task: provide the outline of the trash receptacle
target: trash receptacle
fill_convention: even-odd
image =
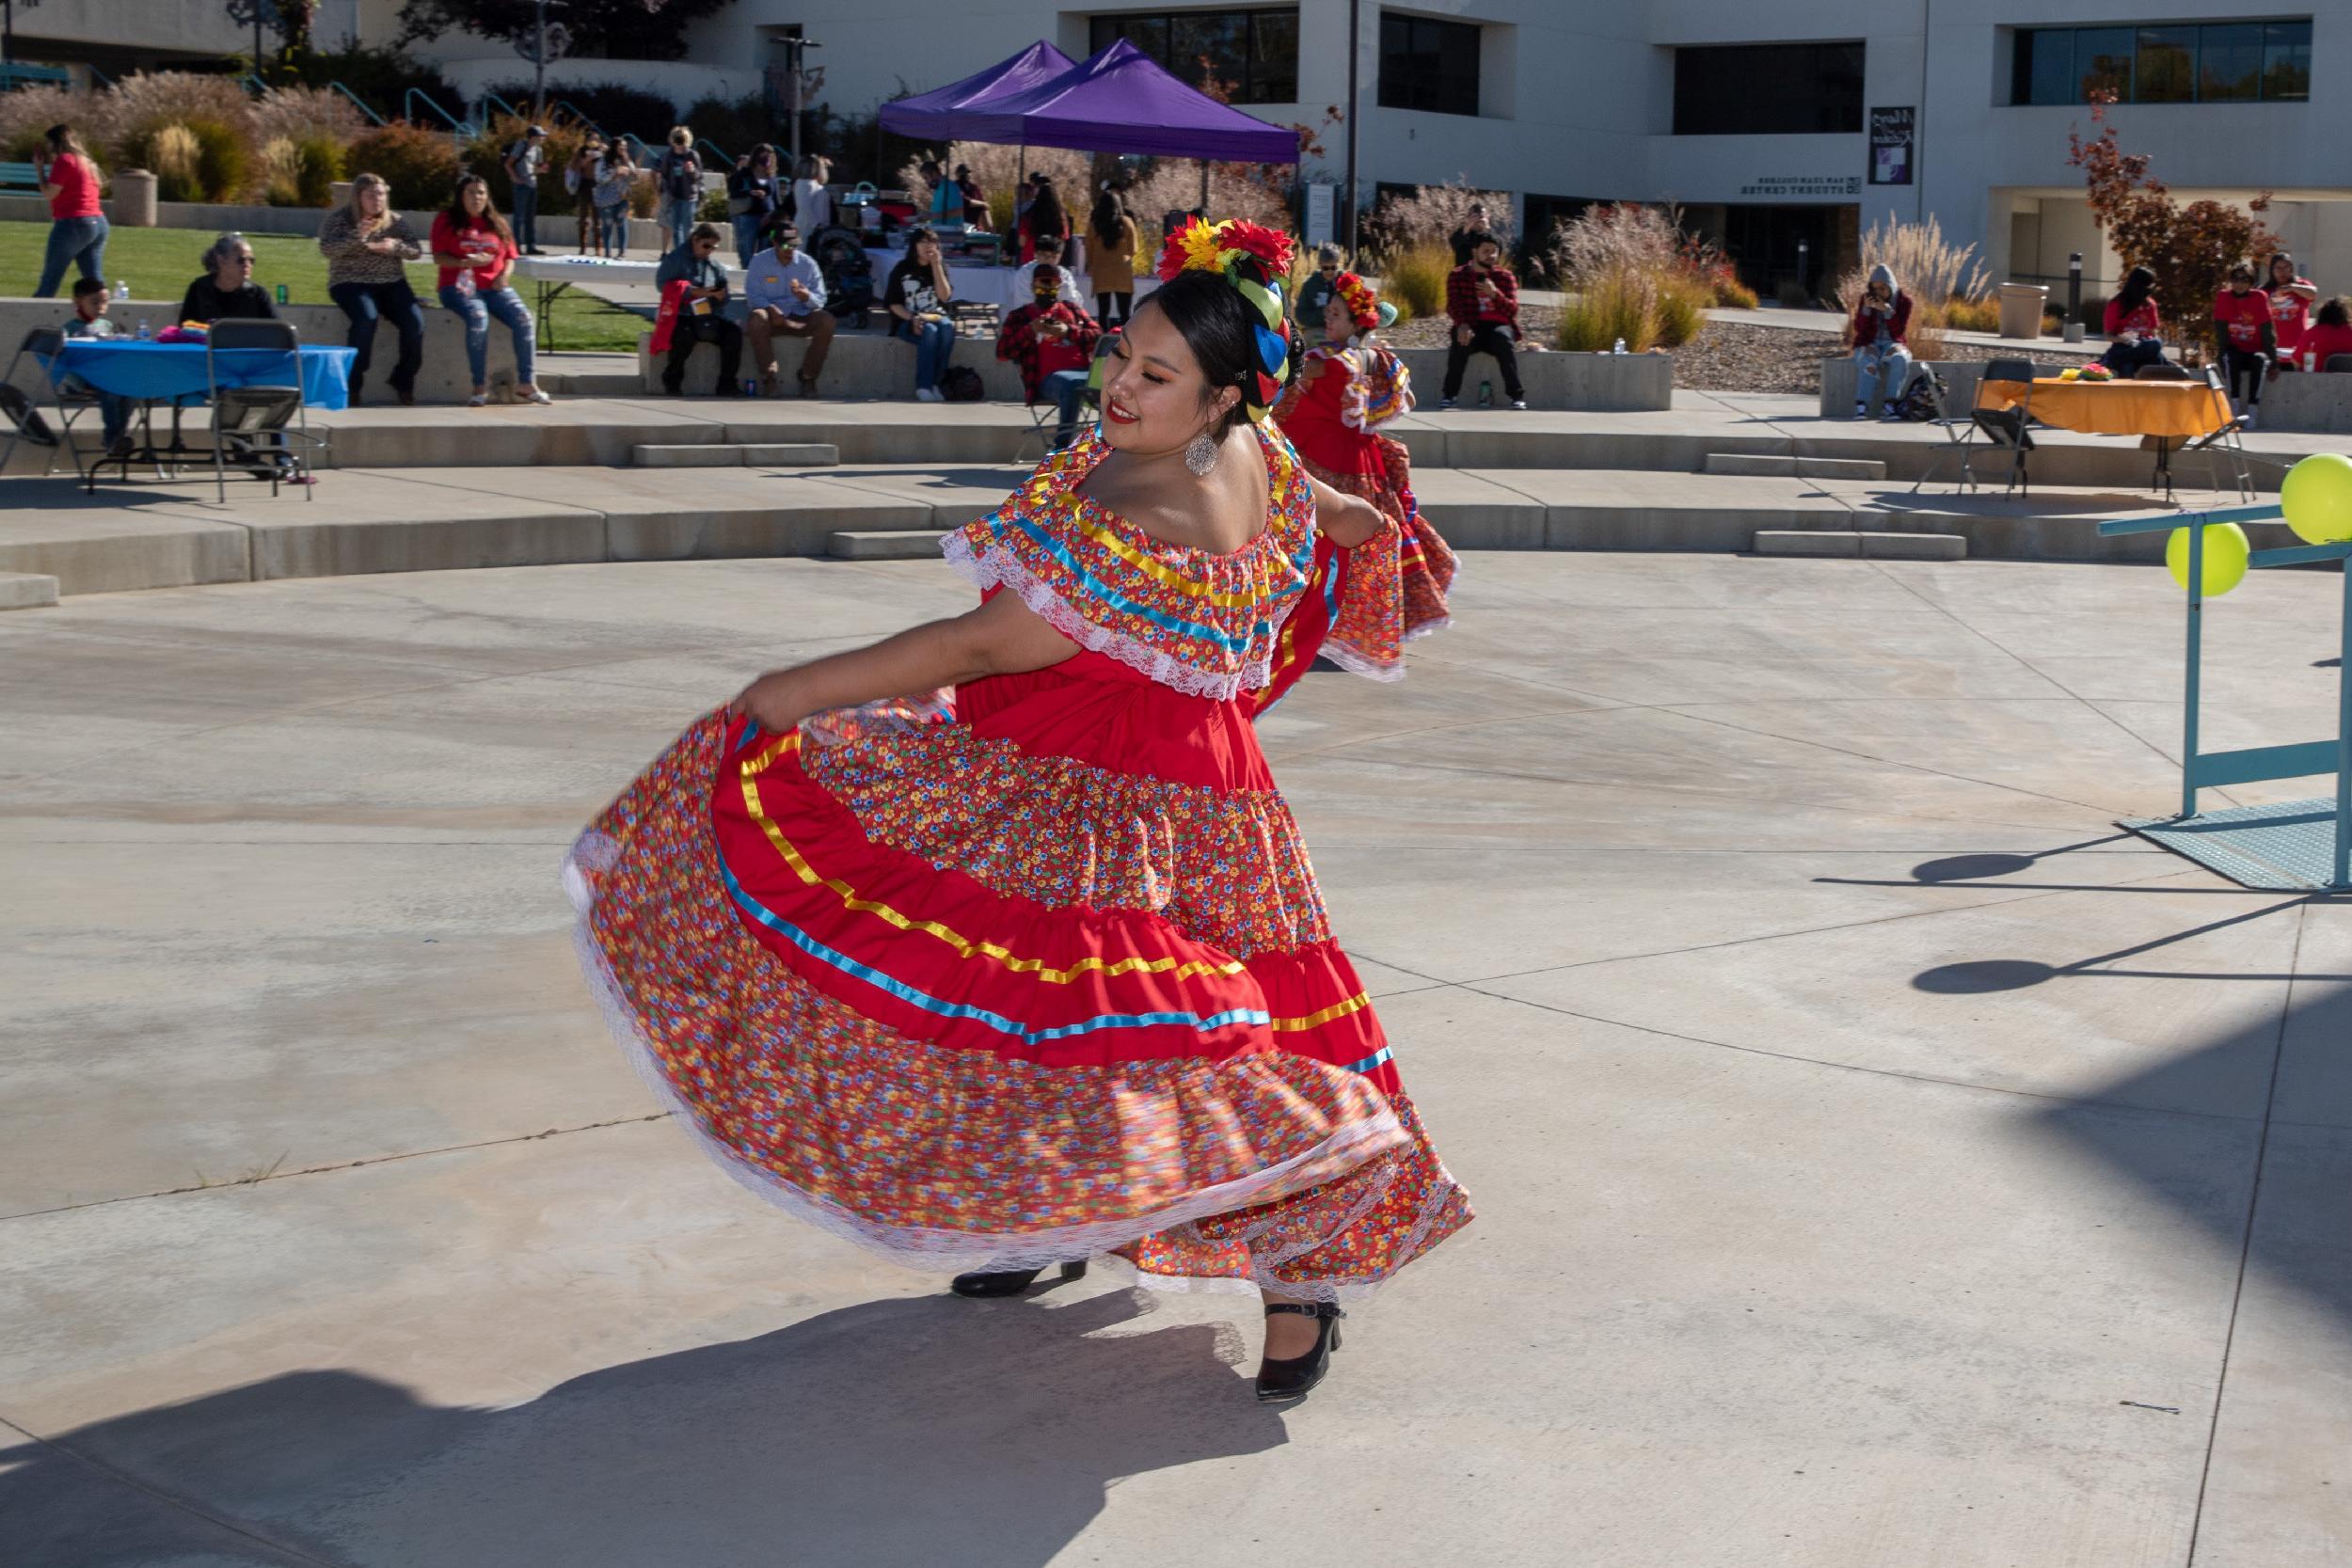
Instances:
[[[1999,288],[1999,333],[2006,339],[2038,339],[2042,334],[2043,317],[2049,290],[2046,286],[2006,283]]]
[[[157,178],[153,173],[137,167],[115,170],[111,180],[113,188],[111,224],[126,228],[151,228],[157,225]]]

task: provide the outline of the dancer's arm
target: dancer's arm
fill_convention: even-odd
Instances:
[[[1080,651],[1011,593],[999,593],[979,608],[961,616],[925,624],[864,648],[763,674],[730,704],[731,712],[748,713],[769,731],[787,731],[812,713],[897,697],[924,693],[993,675],[1031,672],[1059,663]]]
[[[1389,520],[1375,506],[1360,498],[1350,496],[1309,476],[1317,507],[1317,529],[1343,547],[1353,548],[1379,535],[1389,525]]]

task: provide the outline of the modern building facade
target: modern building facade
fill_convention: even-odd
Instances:
[[[2276,8],[2201,0],[1297,0],[1297,4],[1173,7],[1165,0],[1104,0],[1072,8],[1008,0],[744,0],[696,28],[692,56],[742,69],[771,58],[787,25],[820,43],[827,100],[847,108],[936,86],[1044,35],[1076,57],[1123,35],[1184,71],[1206,55],[1245,108],[1277,123],[1321,120],[1324,105],[1347,103],[1353,12],[1359,191],[1458,179],[1511,192],[1522,231],[1538,233],[1590,200],[1671,200],[1730,248],[1752,281],[1769,292],[1804,267],[1813,285],[1851,254],[1858,232],[1885,215],[1938,218],[1948,235],[1975,244],[1995,276],[2063,279],[2069,252],[2080,249],[2094,290],[2113,276],[2067,158],[2069,127],[2090,131],[2087,99],[2094,87],[2118,93],[2112,122],[2179,194],[2243,200],[2266,188],[2279,198],[2268,218],[2312,269],[2352,279],[2352,0],[2304,0]],[[1336,135],[1316,178],[1340,178]]]
[[[849,113],[953,80],[1044,36],[1078,58],[1123,36],[1191,79],[1204,57],[1242,107],[1275,123],[1317,122],[1354,94],[1358,193],[1459,179],[1510,193],[1519,232],[1543,237],[1555,220],[1597,200],[1671,201],[1730,250],[1752,283],[1768,293],[1799,277],[1815,289],[1851,257],[1858,233],[1883,216],[1939,219],[1948,236],[1975,245],[1995,277],[2063,280],[2069,252],[2083,251],[2090,289],[2102,293],[2118,269],[2101,247],[2067,155],[2070,126],[2090,132],[2089,93],[2113,91],[2120,133],[2181,196],[2244,200],[2267,188],[2278,199],[2267,219],[2325,287],[2352,273],[2352,0],[1298,0],[1184,6],[1164,0],[740,0],[689,30],[687,58],[671,62],[563,60],[554,81],[619,80],[689,103],[707,93],[743,95],[777,79],[787,36],[813,41],[825,103]],[[193,54],[238,46],[220,0],[47,0],[15,10],[21,55],[39,61],[112,39]],[[513,80],[522,67],[505,43],[455,34],[422,49],[463,87]],[[321,41],[389,42],[399,0],[323,0],[316,25]],[[1333,133],[1309,178],[1340,182],[1345,135]]]

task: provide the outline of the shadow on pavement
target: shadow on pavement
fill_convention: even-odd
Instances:
[[[10,1568],[130,1568],[153,1564],[434,1564],[437,1568],[603,1568],[965,1564],[1025,1568],[1053,1560],[1101,1509],[1108,1486],[1143,1472],[1261,1451],[1286,1441],[1280,1417],[1254,1402],[1248,1381],[1218,1356],[1216,1324],[1133,1329],[1147,1308],[1139,1293],[1117,1290],[1057,1307],[1044,1299],[978,1303],[945,1296],[872,1303],[821,1315],[770,1334],[605,1368],[512,1408],[438,1407],[392,1384],[349,1370],[300,1371],[183,1403],[149,1409],[0,1451],[0,1535]]]

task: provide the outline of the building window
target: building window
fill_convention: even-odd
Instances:
[[[1097,53],[1124,38],[1179,79],[1192,85],[1223,84],[1230,87],[1231,102],[1243,104],[1287,103],[1297,102],[1298,10],[1292,7],[1273,9],[1188,11],[1167,14],[1128,14],[1091,17],[1090,49]]]
[[[1809,134],[1853,134],[1864,130],[1864,44],[1859,41],[1819,43],[1722,45],[1679,48],[1676,51],[1673,133],[1677,135]]]
[[[1381,13],[1377,103],[1381,107],[1470,116],[1480,113],[1480,79],[1481,28],[1475,25],[1385,11]]]
[[[2018,104],[2080,105],[2095,92],[2110,92],[2122,103],[2303,102],[2309,99],[2310,19],[2290,20],[2017,30],[2012,65],[2011,102]]]

